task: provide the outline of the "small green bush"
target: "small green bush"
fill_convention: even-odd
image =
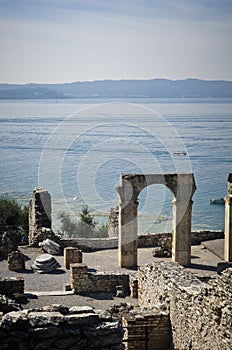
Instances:
[[[22,236],[28,235],[29,227],[29,210],[28,206],[22,206],[14,199],[4,196],[5,197],[0,197],[0,232],[1,234],[5,232],[6,231],[10,231],[14,233],[15,234],[18,241],[21,241]]]
[[[71,219],[69,213],[61,212],[58,216],[58,218],[61,219],[61,227],[60,229],[61,233],[70,238],[93,238],[108,237],[108,225],[104,224],[99,224],[94,221],[94,216],[90,214],[88,206],[84,206],[80,214],[79,213],[80,220],[77,222]]]

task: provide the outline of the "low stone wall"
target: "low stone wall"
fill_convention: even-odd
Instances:
[[[232,338],[232,307],[231,303],[232,297],[232,269],[226,270],[219,276],[209,279],[208,283],[203,282],[196,277],[181,266],[176,263],[166,262],[162,262],[156,263],[154,262],[139,270],[138,281],[139,305],[150,308],[157,306],[169,309],[172,332],[173,344],[173,349],[184,350],[197,350],[201,349],[208,350],[231,350]]]
[[[63,247],[78,247],[83,251],[87,250],[95,251],[93,250],[113,249],[118,248],[118,237],[114,238],[78,238],[74,239],[74,238],[70,239],[66,238],[61,240]],[[172,236],[171,233],[159,233],[155,234],[151,234],[138,236],[138,248],[147,247],[154,247],[159,245],[159,240],[163,238],[170,237]],[[224,231],[192,231],[192,245],[199,244],[204,241],[216,239],[220,239],[224,238]]]
[[[118,272],[103,272],[89,273],[86,264],[71,264],[70,267],[71,283],[71,287],[76,294],[87,293],[103,292],[116,293],[116,286],[122,286],[124,291],[125,295],[129,295],[129,275]]]
[[[119,322],[109,320],[107,321],[99,315],[94,312],[92,308],[88,307],[73,307],[69,309],[59,305],[55,305],[48,307],[43,307],[43,309],[14,311],[4,315],[0,321],[1,349],[29,349],[33,350],[46,349],[54,350],[63,349],[73,349],[84,350],[88,349],[97,350],[116,350],[123,349],[122,340],[124,332]]]
[[[61,240],[63,248],[64,247],[76,247],[82,250],[83,251],[91,251],[109,249],[113,249],[118,247],[118,238],[78,238],[74,239],[74,238],[69,239],[64,238]]]
[[[8,278],[0,278],[0,294],[7,295],[12,295],[16,293],[24,294],[24,279],[21,277],[10,277]]]

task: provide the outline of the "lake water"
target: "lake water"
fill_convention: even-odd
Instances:
[[[60,211],[69,212],[73,218],[77,218],[83,204],[87,204],[96,217],[96,221],[106,221],[111,207],[116,206],[118,200],[115,187],[119,182],[120,173],[151,173],[194,172],[197,189],[194,196],[192,229],[224,229],[224,205],[210,205],[210,199],[224,197],[227,193],[227,174],[232,171],[232,99],[222,100],[153,99],[94,100],[42,100],[0,101],[1,138],[0,143],[1,182],[0,187],[0,194],[14,197],[24,204],[28,202],[34,187],[45,187],[52,195],[54,230],[58,229],[60,225],[57,216]],[[143,190],[139,199],[139,233],[170,231],[172,214],[171,194],[165,186],[153,185]],[[175,155],[175,152],[185,151],[186,155]]]

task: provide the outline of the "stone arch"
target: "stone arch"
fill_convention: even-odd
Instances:
[[[173,198],[173,213],[172,236],[172,260],[178,262],[182,265],[186,266],[190,264],[191,254],[191,230],[192,202],[192,197],[196,189],[194,177],[193,173],[173,173],[169,174],[121,174],[120,179],[120,185],[116,187],[119,197],[119,245],[118,249],[119,267],[133,268],[137,267],[137,220],[138,198],[141,191],[146,187],[153,184],[163,184],[171,191]]]

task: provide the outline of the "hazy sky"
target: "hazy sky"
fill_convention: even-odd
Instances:
[[[232,0],[0,0],[0,82],[18,83],[39,82],[65,82],[110,79],[144,79],[159,78],[180,79],[190,77],[205,79],[219,79],[232,80]]]

